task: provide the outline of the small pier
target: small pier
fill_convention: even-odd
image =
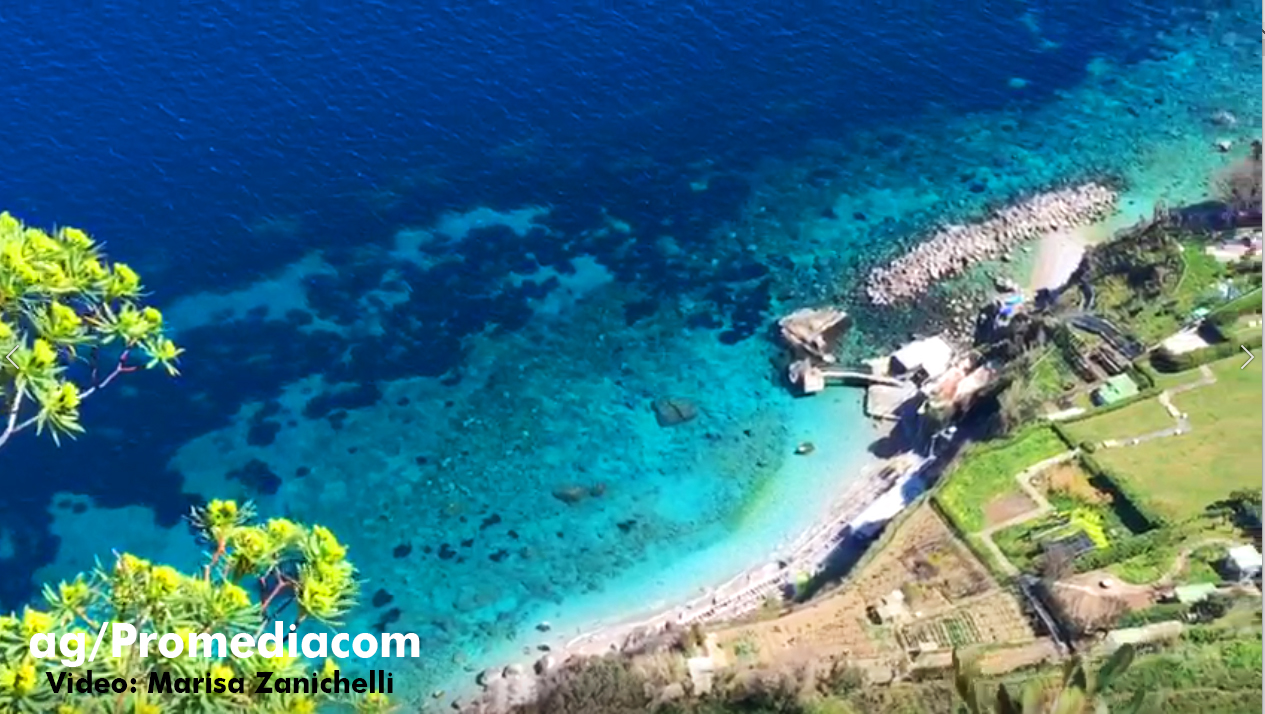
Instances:
[[[976,393],[994,381],[997,375],[991,366],[981,364],[971,353],[962,354],[942,336],[933,336],[906,343],[890,355],[871,360],[856,368],[838,365],[834,350],[838,330],[847,325],[847,314],[838,307],[798,310],[778,321],[783,338],[792,355],[786,373],[788,382],[803,395],[813,395],[835,385],[865,388],[865,413],[872,418],[898,422],[917,413],[927,404],[938,407],[968,404]]]
[[[804,394],[814,394],[832,385],[858,386],[866,387],[874,385],[901,388],[910,385],[908,381],[877,373],[832,366],[820,366],[807,359],[802,359],[791,364],[788,370],[788,377],[791,383],[797,385]]]
[[[909,385],[908,381],[883,375],[843,369],[821,369],[821,376],[826,383],[836,383],[848,386],[867,386],[875,384],[894,387],[903,387]]]

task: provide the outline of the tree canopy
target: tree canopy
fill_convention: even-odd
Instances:
[[[354,606],[359,586],[345,547],[325,527],[303,525],[279,517],[257,524],[252,506],[231,501],[214,501],[192,512],[189,521],[206,547],[206,563],[191,574],[123,552],[112,563],[43,589],[43,606],[0,618],[0,711],[27,714],[309,714],[319,711],[350,711],[359,714],[380,714],[392,710],[385,696],[286,692],[260,693],[258,671],[274,672],[274,679],[309,676],[313,663],[284,654],[272,657],[191,656],[188,648],[176,657],[165,656],[152,644],[147,648],[119,642],[124,655],[84,659],[83,652],[97,652],[98,636],[101,653],[112,653],[114,630],[100,624],[126,622],[139,632],[174,633],[187,642],[190,635],[221,634],[229,641],[237,634],[259,635],[267,625],[279,621],[335,625]],[[245,681],[241,691],[186,693],[152,691],[140,684],[155,676]],[[96,696],[55,694],[49,681],[78,680],[91,670],[93,678],[122,678],[139,684],[129,691]],[[39,657],[30,646],[33,636],[52,633],[61,652]],[[321,676],[331,676],[338,664],[325,659]]]

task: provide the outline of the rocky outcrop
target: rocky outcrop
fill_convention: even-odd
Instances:
[[[845,311],[833,307],[817,308],[807,308],[798,310],[781,318],[778,323],[781,335],[786,344],[798,355],[811,357],[826,362],[833,362],[832,345],[834,338],[847,327],[847,315]]]
[[[465,714],[511,714],[515,709],[529,704],[537,698],[539,680],[537,676],[520,665],[511,665],[501,670],[492,669],[484,672],[477,678],[482,690],[473,700],[463,703],[454,703],[453,708]]]
[[[980,261],[1002,258],[1018,245],[1049,233],[1094,223],[1110,215],[1118,197],[1113,189],[1094,182],[1069,188],[1040,194],[1003,209],[981,223],[948,226],[908,253],[886,266],[874,269],[867,278],[866,294],[874,305],[893,305],[910,300],[923,293],[938,281],[958,275]]]

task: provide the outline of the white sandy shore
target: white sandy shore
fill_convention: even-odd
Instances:
[[[851,485],[842,492],[823,517],[796,538],[779,546],[772,556],[723,583],[705,589],[701,595],[645,616],[637,616],[607,624],[567,640],[557,635],[550,644],[548,656],[555,664],[574,658],[598,656],[629,647],[643,638],[671,629],[735,619],[758,609],[764,602],[803,575],[818,573],[843,543],[860,532],[891,519],[907,502],[906,485],[931,461],[906,453],[887,459],[874,459],[866,466],[860,478],[847,480]],[[534,694],[533,676],[526,667],[506,667],[507,675],[492,671],[484,676],[485,691],[462,710],[484,712],[503,711],[507,703],[528,698]]]
[[[1042,289],[1056,290],[1067,283],[1078,267],[1091,240],[1083,229],[1050,232],[1039,240],[1034,264],[1028,287],[1034,293]]]
[[[828,559],[857,527],[864,514],[883,494],[893,490],[896,479],[881,477],[889,468],[905,475],[924,463],[915,457],[901,456],[875,461],[843,494],[830,510],[827,518],[814,524],[796,539],[779,550],[776,556],[715,587],[710,588],[702,595],[648,617],[611,625],[577,637],[566,643],[559,654],[563,657],[597,655],[621,648],[627,641],[639,634],[652,634],[669,626],[676,627],[727,621],[757,610],[769,596],[778,594],[803,574],[814,574],[824,567]]]

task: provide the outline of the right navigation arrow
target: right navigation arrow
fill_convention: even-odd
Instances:
[[[1249,359],[1240,367],[1241,370],[1245,368],[1254,360],[1254,356],[1251,352],[1247,347],[1241,345],[1241,349],[1249,355]]]

